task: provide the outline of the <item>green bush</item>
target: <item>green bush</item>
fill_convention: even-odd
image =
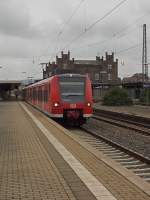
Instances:
[[[131,97],[130,99],[126,91],[126,90],[119,88],[115,88],[113,89],[106,94],[103,99],[103,105],[114,106],[128,105],[132,105],[133,103],[131,99]]]
[[[140,102],[141,102],[145,104],[150,104],[150,89],[145,89],[142,93],[140,98]]]

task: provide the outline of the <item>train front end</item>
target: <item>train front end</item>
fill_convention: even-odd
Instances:
[[[69,122],[69,124],[77,126],[79,126],[86,122],[86,119],[92,116],[93,111],[92,106],[92,96],[91,83],[88,77],[84,75],[71,74],[68,74],[64,75],[59,75],[58,78],[60,94],[60,100],[63,111],[63,117],[65,121]]]

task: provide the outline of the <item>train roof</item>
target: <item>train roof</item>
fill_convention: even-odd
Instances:
[[[39,85],[41,85],[45,83],[50,81],[52,79],[56,77],[86,77],[86,75],[76,74],[69,73],[65,74],[60,74],[52,76],[46,79],[44,79],[35,83],[32,84],[24,88],[28,88],[33,87]]]

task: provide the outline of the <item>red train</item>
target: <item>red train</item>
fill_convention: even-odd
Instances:
[[[24,97],[27,102],[37,107],[51,117],[56,118],[61,118],[67,121],[69,121],[69,124],[76,125],[81,125],[86,122],[87,118],[91,117],[92,113],[93,113],[92,104],[92,92],[90,78],[89,80],[88,76],[75,74],[62,74],[60,75],[56,75],[47,79],[43,80],[24,88]]]

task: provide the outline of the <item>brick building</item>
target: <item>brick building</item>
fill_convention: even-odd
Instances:
[[[47,63],[46,66],[45,70],[43,70],[43,79],[44,79],[56,74],[69,73],[88,74],[92,82],[92,85],[95,90],[93,90],[96,96],[103,96],[105,88],[107,90],[114,85],[116,85],[120,84],[120,80],[118,77],[118,59],[114,60],[114,53],[113,53],[109,55],[106,51],[105,55],[105,59],[102,55],[102,57],[96,56],[96,60],[75,60],[74,58],[70,59],[70,52],[66,53],[65,55],[62,51],[61,53],[61,57],[56,56],[56,62],[51,63]]]
[[[114,62],[114,54],[113,52],[110,56],[106,51],[105,60],[102,55],[102,57],[96,56],[96,59],[94,60],[75,60],[74,58],[70,59],[70,52],[69,52],[66,54],[65,55],[62,51],[61,53],[61,57],[56,56],[56,64],[55,62],[51,63],[47,63],[46,66],[45,70],[43,70],[43,77],[44,79],[51,76],[56,74],[67,73],[73,73],[88,74],[92,81],[92,83],[116,83],[118,80],[118,60],[117,58]]]

